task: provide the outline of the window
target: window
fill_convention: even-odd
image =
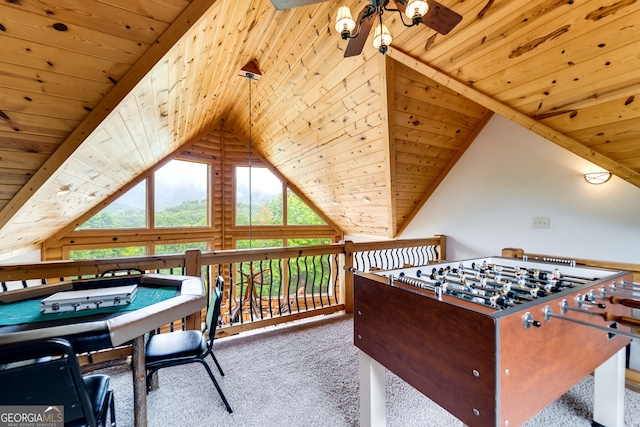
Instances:
[[[267,248],[282,247],[283,243],[282,239],[263,239],[259,240],[251,240],[251,248],[255,249],[256,248]],[[250,241],[248,240],[236,240],[236,249],[249,249],[249,245]]]
[[[123,257],[142,256],[146,255],[146,246],[135,246],[133,247],[103,248],[99,249],[81,250],[74,250],[70,251],[70,260],[91,259],[114,258]]]
[[[292,191],[287,188],[287,224],[294,225],[327,225],[317,214]]]
[[[198,249],[202,252],[207,250],[207,242],[190,242],[186,243],[157,245],[155,245],[155,255],[183,254],[189,249]]]
[[[204,227],[208,225],[208,187],[209,165],[202,163],[172,160],[154,173],[154,227]],[[144,180],[77,228],[81,230],[147,228],[149,223],[146,203],[147,199],[147,185],[149,180]]]
[[[283,215],[283,186],[281,181],[268,169],[260,167],[236,167],[236,225],[249,225],[249,214],[251,213],[251,225],[282,225],[284,220]],[[303,200],[287,187],[286,197],[287,209],[286,225],[327,225]],[[250,211],[249,188],[251,188],[251,212]],[[249,171],[251,171],[251,186],[249,186]]]
[[[208,175],[208,165],[201,163],[173,160],[154,173],[155,184],[154,199],[154,227],[200,227],[208,225],[207,213]]]
[[[332,243],[330,238],[298,238],[294,239],[288,239],[287,246],[304,246],[313,245],[330,244]]]
[[[189,249],[198,249],[202,252],[207,250],[207,242],[188,242],[186,243],[166,244],[160,245],[156,245],[154,249],[156,255],[184,254]],[[157,270],[158,274],[182,274],[181,269],[171,268]],[[201,276],[204,280],[206,285],[208,285],[208,265],[201,265]]]
[[[265,168],[253,167],[251,170],[251,225],[279,225],[283,224],[283,194],[282,183],[272,172]],[[236,225],[249,225],[250,204],[249,191],[249,167],[236,167]]]
[[[77,228],[80,229],[116,229],[139,228],[145,228],[147,224],[146,193],[146,180],[137,185]]]

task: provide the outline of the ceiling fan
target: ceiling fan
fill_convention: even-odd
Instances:
[[[370,0],[368,4],[361,10],[356,21],[352,19],[350,9],[346,6],[340,7],[336,21],[336,28],[341,34],[342,39],[349,41],[343,57],[359,55],[363,48],[374,21],[378,16],[379,22],[375,29],[373,45],[384,55],[391,40],[391,34],[382,21],[382,15],[384,11],[399,13],[402,23],[407,27],[424,24],[441,34],[446,35],[461,21],[462,16],[434,0],[394,0],[396,8],[389,8],[390,0]],[[326,0],[270,0],[278,11],[318,3]],[[403,17],[403,13],[410,19],[410,23],[406,23]]]

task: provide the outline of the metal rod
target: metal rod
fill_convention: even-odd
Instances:
[[[500,293],[502,290],[518,292],[520,297],[528,301],[531,301],[535,299],[532,292],[535,292],[536,296],[541,289],[538,287],[532,288],[511,284],[507,288],[505,283],[499,283],[494,280],[491,284],[488,280],[484,282],[476,277],[464,277],[462,282],[453,280],[447,277],[448,274],[443,276],[443,280],[462,285],[463,286],[469,286],[477,289],[486,290],[490,290],[482,285],[485,284],[494,288]],[[482,284],[479,286],[469,283],[465,283],[466,280],[470,280]]]
[[[544,315],[545,321],[549,322],[551,318],[557,318],[576,323],[589,327],[601,330],[616,335],[620,335],[632,338],[640,338],[640,335],[635,334],[617,329],[609,327],[602,326],[594,324],[584,321],[552,313],[550,307],[546,306],[544,310]]]
[[[596,298],[597,298],[605,300],[610,296],[616,296],[618,297],[627,298],[634,295],[625,294],[617,292],[611,291],[607,291],[603,286],[601,290],[601,295],[592,295]],[[621,290],[624,291],[626,290]]]
[[[581,276],[571,275],[565,275],[560,272],[560,280],[564,279],[568,281],[573,281],[588,282],[599,279],[597,278],[589,278]],[[494,265],[510,271],[515,271],[517,270],[513,267],[506,266],[493,264]],[[547,270],[534,269],[542,273],[550,274],[553,276],[554,272]],[[489,266],[489,264],[486,265]]]
[[[555,287],[556,289],[560,287],[564,288],[568,286],[559,283],[564,279],[555,279],[555,284],[553,279],[546,280],[544,279],[539,279],[528,276],[519,276],[506,272],[497,272],[493,271],[489,272],[478,272],[462,265],[461,270],[472,272],[474,276],[483,275],[488,276],[486,277],[496,279],[500,276],[503,276],[508,279],[514,279],[514,281],[522,282],[523,280],[525,285],[533,286],[537,288],[539,284],[544,286],[546,292],[551,292],[551,289]]]
[[[502,305],[504,307],[512,307],[523,302],[515,299],[513,302],[508,301],[505,297],[496,292],[494,295],[489,295],[475,294],[464,289],[454,288],[449,288],[436,282],[431,282],[426,280],[404,276],[394,277],[396,281],[413,286],[434,291],[437,297],[439,296],[438,288],[445,288],[444,293],[450,296],[481,305],[486,306],[488,305],[495,308],[497,305]],[[504,303],[498,304],[498,301],[501,297],[504,301]],[[484,302],[480,302],[474,299],[479,298],[485,300]],[[488,289],[478,288],[487,291],[491,291]],[[465,299],[462,295],[470,297]]]
[[[625,280],[621,281],[621,282],[619,286],[623,288],[627,289],[627,288],[634,291],[640,291],[640,284],[632,283],[633,284],[628,284],[623,281]],[[613,288],[614,284],[612,287]]]

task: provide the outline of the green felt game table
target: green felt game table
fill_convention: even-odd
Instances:
[[[77,281],[65,284],[29,288],[24,290],[0,293],[0,345],[54,337],[64,338],[70,341],[77,353],[92,351],[132,343],[132,366],[134,387],[135,427],[146,426],[146,373],[144,367],[144,335],[148,332],[174,321],[196,313],[206,306],[206,293],[201,279],[196,277],[152,274],[143,274],[123,277],[119,276]],[[138,284],[138,294],[130,305],[52,314],[40,314],[40,300],[56,291],[121,286],[125,284]]]

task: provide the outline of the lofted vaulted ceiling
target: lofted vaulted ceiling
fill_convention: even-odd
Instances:
[[[0,258],[32,250],[146,170],[222,120],[242,140],[249,141],[249,84],[251,88],[251,139],[255,148],[347,234],[395,237],[419,209],[495,111],[640,187],[640,71],[640,0],[579,1],[567,0],[442,0],[464,18],[446,37],[426,27],[404,28],[395,14],[384,14],[395,40],[385,57],[367,42],[361,55],[343,59],[345,44],[332,26],[336,11],[343,2],[330,1],[278,12],[268,0],[7,0],[0,4]],[[238,76],[241,67],[254,60],[261,70],[262,78],[253,82]],[[354,12],[362,8],[366,1],[346,0]],[[71,186],[68,195],[56,195],[62,186]]]

